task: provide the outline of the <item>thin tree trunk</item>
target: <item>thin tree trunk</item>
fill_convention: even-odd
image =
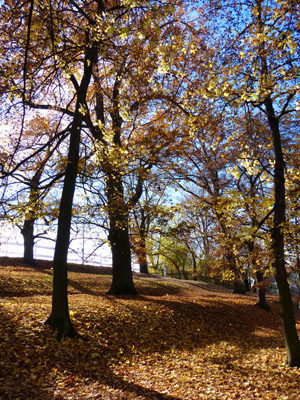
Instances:
[[[66,169],[60,206],[56,244],[53,265],[53,283],[52,306],[51,314],[45,323],[58,329],[58,340],[63,336],[73,337],[77,334],[71,322],[69,314],[67,288],[68,284],[67,279],[67,258],[69,245],[73,200],[74,193],[78,168],[79,155],[80,135],[81,127],[84,116],[80,109],[85,104],[87,92],[91,77],[93,65],[96,60],[97,54],[97,50],[93,47],[87,50],[85,58],[84,73],[80,86],[77,89],[77,98],[76,107],[70,133],[70,140],[68,152],[68,160]]]
[[[196,281],[197,281],[197,263],[196,258],[194,254],[195,253],[192,253],[193,265],[193,280]]]
[[[142,273],[149,274],[148,267],[147,259],[146,240],[146,218],[145,214],[143,210],[141,210],[141,215],[142,213],[141,219],[141,223],[139,229],[139,243],[138,254],[138,258],[140,269],[140,273]]]
[[[35,219],[31,218],[32,219],[25,219],[21,232],[23,236],[24,244],[24,251],[23,262],[29,265],[34,265],[35,262],[34,257],[34,225]]]
[[[63,336],[72,337],[76,335],[76,331],[72,325],[69,314],[67,288],[67,257],[69,244],[72,208],[78,165],[79,149],[81,122],[82,119],[79,114],[74,119],[71,130],[67,167],[66,168],[59,215],[57,236],[53,264],[53,280],[52,309],[51,314],[46,323],[58,329],[58,340]]]
[[[149,274],[148,267],[147,258],[146,254],[147,254],[145,242],[145,238],[141,238],[140,245],[140,247],[138,251],[138,258],[140,270],[140,273]]]
[[[44,170],[45,160],[33,177],[30,182],[30,190],[29,201],[27,205],[27,209],[25,212],[25,217],[23,227],[21,230],[23,236],[24,244],[24,253],[23,262],[30,265],[34,265],[34,238],[35,240],[34,231],[34,224],[37,218],[37,212],[39,197],[39,185],[42,174],[43,168]]]
[[[285,180],[284,171],[285,165],[283,156],[279,126],[279,121],[275,114],[272,101],[269,97],[265,102],[269,125],[272,133],[274,153],[275,155],[274,181],[275,191],[274,212],[274,216],[272,232],[273,262],[273,268],[275,272],[275,276],[279,292],[281,308],[281,317],[283,326],[285,342],[287,354],[287,364],[290,366],[296,366],[300,367],[300,341],[297,333],[292,298],[288,282],[284,256],[284,239],[283,226],[285,222],[285,210],[286,206],[285,199]]]

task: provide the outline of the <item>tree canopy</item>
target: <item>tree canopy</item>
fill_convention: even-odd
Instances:
[[[42,233],[35,230],[37,220],[54,225],[57,236],[54,259],[53,304],[48,322],[66,335],[75,335],[69,316],[67,293],[67,258],[73,224],[90,226],[109,243],[112,255],[113,278],[109,294],[136,294],[132,273],[132,255],[137,257],[142,272],[176,273],[180,276],[232,281],[235,291],[245,291],[251,278],[258,287],[258,305],[267,309],[263,282],[275,275],[281,299],[282,315],[289,365],[300,365],[300,345],[296,330],[288,275],[299,271],[298,204],[299,180],[298,162],[300,101],[299,94],[299,5],[293,1],[271,0],[209,2],[205,1],[72,0],[18,1],[5,0],[1,5],[0,52],[1,67],[0,82],[1,125],[3,129],[0,159],[3,182],[1,195],[2,219],[19,227],[24,237],[24,260],[32,263],[34,241]]]

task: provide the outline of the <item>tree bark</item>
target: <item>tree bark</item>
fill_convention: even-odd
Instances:
[[[137,252],[140,269],[140,273],[142,273],[149,274],[148,267],[147,259],[146,240],[146,218],[144,210],[141,210],[141,223],[139,227],[139,247]]]
[[[141,238],[140,245],[140,247],[138,251],[138,258],[140,270],[140,273],[149,274],[148,267],[147,259],[146,254],[147,254],[145,242],[144,238]]]
[[[128,219],[128,206],[125,202],[121,175],[113,168],[111,172],[107,169],[106,189],[106,193],[108,201],[108,206],[107,204],[110,222],[109,234],[108,238],[111,246],[112,256],[112,269],[113,277],[111,286],[108,294],[115,295],[133,295],[137,294],[133,281],[133,276],[131,266],[131,251],[129,238]]]
[[[87,48],[85,57],[84,74],[80,85],[77,89],[77,98],[76,107],[70,133],[70,140],[68,152],[68,160],[66,168],[60,207],[57,236],[55,250],[53,265],[53,283],[52,306],[51,314],[45,323],[58,329],[58,340],[63,336],[75,337],[76,333],[69,316],[67,288],[68,287],[67,276],[67,258],[69,245],[73,200],[74,193],[78,168],[79,155],[80,135],[81,127],[84,116],[80,109],[85,105],[87,92],[91,78],[93,65],[97,57],[97,51],[95,47]]]
[[[257,291],[257,301],[256,305],[261,309],[263,309],[267,311],[271,311],[271,310],[267,302],[266,296],[266,292],[265,287],[260,287],[259,283],[263,282],[263,272],[261,271],[256,271],[255,274],[256,283],[258,284],[256,289]]]
[[[24,245],[24,253],[23,262],[32,265],[35,263],[34,258],[34,238],[35,240],[34,231],[34,224],[37,218],[37,210],[39,198],[39,185],[43,170],[45,165],[45,160],[39,168],[39,170],[35,173],[30,182],[30,190],[29,201],[27,205],[27,209],[25,211],[25,217],[23,227],[21,230],[21,234],[23,235]]]
[[[23,236],[24,244],[24,249],[23,262],[29,265],[34,265],[35,262],[34,257],[34,225],[35,219],[32,218],[28,219],[26,217],[21,232]]]
[[[241,294],[245,295],[246,293],[245,286],[242,280],[237,277],[234,281],[233,284],[233,294]]]
[[[136,295],[137,292],[134,286],[133,280],[133,276],[131,268],[131,257],[129,237],[128,226],[123,227],[119,228],[116,220],[111,222],[109,237],[112,253],[112,261],[113,277],[111,286],[108,294],[115,295]]]
[[[255,250],[254,237],[252,237],[252,240],[248,240],[247,243],[248,250],[252,265],[252,270],[255,271],[255,278],[256,284],[258,284],[256,288],[257,294],[257,301],[256,305],[261,309],[263,309],[270,312],[270,308],[268,304],[267,304],[265,287],[261,287],[259,284],[264,281],[263,280],[263,272],[259,270],[257,270],[257,267],[255,263]]]
[[[67,288],[67,257],[69,244],[72,208],[78,166],[81,120],[80,113],[77,112],[72,125],[71,131],[67,165],[65,175],[59,213],[57,236],[53,264],[53,280],[52,309],[51,314],[46,323],[58,329],[58,340],[63,336],[74,337],[76,332],[72,325],[69,314]]]
[[[284,333],[285,342],[287,354],[287,365],[294,366],[300,367],[300,341],[297,333],[292,298],[287,277],[287,272],[285,267],[284,248],[284,235],[283,228],[285,221],[285,210],[286,206],[285,199],[285,177],[284,172],[285,166],[282,148],[278,117],[276,117],[271,98],[267,98],[264,103],[266,108],[269,124],[272,135],[275,159],[274,176],[275,197],[274,206],[274,216],[272,232],[273,262],[273,267],[279,292],[281,308],[281,316]]]
[[[225,258],[227,262],[227,266],[234,274],[233,289],[233,293],[236,294],[246,294],[244,283],[242,279],[242,275],[237,266],[235,255],[233,253],[232,249],[231,249],[227,247],[225,249]]]
[[[125,59],[118,71],[114,82],[112,100],[112,109],[110,112],[112,122],[113,142],[110,148],[107,143],[103,150],[103,155],[102,168],[105,174],[105,193],[107,197],[107,208],[110,221],[109,234],[108,238],[111,246],[112,254],[112,263],[113,275],[112,284],[108,294],[115,295],[133,295],[137,294],[133,281],[133,277],[131,267],[131,253],[129,237],[128,218],[130,205],[126,201],[124,197],[123,176],[123,166],[117,161],[122,151],[121,136],[123,119],[120,112],[120,90],[125,64]],[[104,122],[104,116],[102,112],[99,112],[100,119]],[[136,201],[140,198],[136,195]]]

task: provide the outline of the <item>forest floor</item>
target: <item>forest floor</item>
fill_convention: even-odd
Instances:
[[[77,330],[84,338],[67,339],[57,342],[55,333],[43,323],[50,314],[52,276],[51,263],[40,262],[33,268],[21,263],[19,259],[2,259],[0,261],[0,400],[92,399],[189,400],[230,400],[237,399],[300,400],[300,369],[285,367],[285,350],[277,295],[267,297],[273,312],[262,311],[255,306],[256,298],[254,294],[243,295],[233,295],[230,290],[199,282],[175,280],[156,276],[133,275],[139,295],[115,297],[106,295],[111,283],[110,268],[71,266],[69,274],[69,303],[72,320]],[[295,305],[295,310],[300,331],[299,312]]]

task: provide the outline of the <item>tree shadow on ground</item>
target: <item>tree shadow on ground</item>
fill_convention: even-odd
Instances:
[[[16,320],[17,316],[11,313],[6,312],[4,306],[0,311],[1,327],[7,326],[6,336],[4,336],[5,344],[2,349],[1,360],[5,365],[4,369],[0,370],[0,400],[12,400],[16,398],[23,400],[33,399],[37,400],[64,399],[64,393],[74,389],[74,383],[81,382],[85,389],[93,382],[97,382],[100,386],[92,398],[97,399],[102,399],[101,388],[105,391],[110,391],[114,398],[126,399],[126,392],[141,399],[154,400],[181,400],[177,397],[165,394],[153,389],[126,380],[113,372],[109,365],[111,358],[116,352],[92,340],[84,341],[78,338],[60,342],[56,342],[53,335],[47,327],[37,330],[27,331]],[[77,399],[86,397],[80,395]],[[58,396],[60,390],[62,394]]]
[[[152,343],[152,352],[161,351],[168,351],[175,348],[181,350],[192,350],[222,341],[226,341],[241,348],[248,349],[250,341],[253,348],[276,348],[284,345],[278,301],[274,301],[273,307],[275,311],[272,314],[254,307],[251,303],[247,302],[244,296],[235,296],[236,304],[234,304],[234,298],[228,303],[217,300],[213,297],[202,298],[198,301],[181,298],[175,300],[160,298],[140,296],[136,297],[124,296],[118,299],[109,296],[109,300],[113,303],[121,300],[126,301],[126,313],[115,315],[108,314],[101,316],[101,324],[98,328],[105,332],[105,327],[115,324],[115,328],[122,326],[124,336],[128,338],[128,348],[133,345],[138,347],[148,343]],[[262,331],[273,333],[269,338],[267,334],[262,338],[258,332]],[[140,306],[141,301],[146,306]],[[132,326],[137,327],[133,331]]]
[[[59,343],[55,342],[53,334],[49,328],[43,327],[36,321],[33,329],[26,329],[16,312],[6,312],[4,306],[0,316],[2,334],[8,326],[5,344],[4,361],[8,368],[4,373],[4,383],[1,400],[23,399],[52,400],[56,389],[58,394],[60,389],[71,390],[75,379],[87,380],[88,384],[96,383],[101,389],[120,392],[118,399],[126,399],[126,392],[142,399],[155,400],[159,399],[174,400],[180,399],[127,380],[113,371],[111,364],[118,361],[120,352],[130,362],[136,354],[141,355],[166,354],[172,351],[193,351],[224,341],[241,348],[240,357],[249,351],[249,343],[252,349],[284,347],[277,299],[271,307],[277,311],[271,314],[253,307],[244,296],[233,296],[228,300],[215,297],[215,291],[206,286],[206,295],[198,296],[194,293],[181,297],[174,297],[184,289],[180,284],[172,286],[170,294],[165,286],[158,283],[156,293],[160,292],[160,297],[153,295],[148,297],[144,295],[111,297],[103,294],[97,303],[99,292],[88,289],[80,282],[74,281],[79,292],[93,296],[90,310],[84,302],[80,305],[75,324],[80,333],[88,335],[89,341],[85,342],[75,339]],[[234,368],[226,358],[212,358],[212,362],[226,364],[228,368]],[[271,337],[261,337],[256,333],[260,330],[273,331]],[[79,297],[71,296],[72,306],[79,302]],[[34,319],[28,310],[26,319]],[[142,288],[147,293],[148,285]],[[60,371],[64,379],[60,380],[59,375]],[[5,391],[6,386],[11,392]]]
[[[0,307],[0,334],[1,338],[0,345],[1,360],[0,377],[0,400],[12,400],[17,398],[24,399],[52,399],[45,388],[47,379],[43,374],[38,377],[38,382],[34,379],[35,375],[33,374],[34,368],[33,366],[37,367],[40,360],[37,356],[35,349],[36,344],[34,336],[27,337],[29,332],[24,331],[21,326],[16,320],[17,316],[11,313],[6,312],[4,306]],[[28,340],[33,340],[31,347],[27,345]],[[35,360],[32,365],[31,360]]]

